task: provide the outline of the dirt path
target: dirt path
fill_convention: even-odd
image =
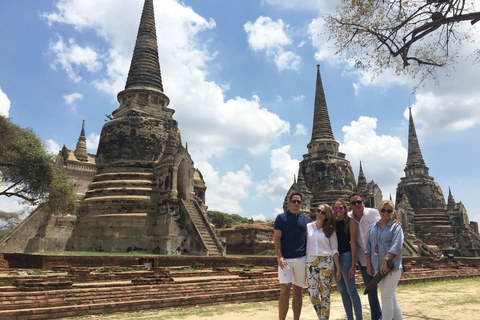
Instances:
[[[401,286],[397,288],[397,297],[405,319],[426,320],[434,320],[457,319],[465,320],[480,319],[480,278],[472,279]],[[261,303],[225,305],[205,308],[200,307],[193,310],[188,308],[179,310],[145,311],[134,314],[125,315],[94,316],[98,319],[131,319],[194,320],[278,320],[277,302],[263,302]],[[331,296],[331,313],[330,320],[342,320],[346,318],[340,295],[336,293]],[[317,320],[316,315],[308,297],[304,297],[301,320]],[[369,320],[370,318],[368,303],[368,298],[361,296],[364,314],[364,319]],[[286,319],[293,319],[291,309]]]

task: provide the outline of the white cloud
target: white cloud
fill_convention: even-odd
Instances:
[[[52,154],[57,155],[61,149],[58,143],[51,139],[50,139],[46,141],[47,151],[48,153]]]
[[[76,102],[80,100],[80,101],[83,100],[83,95],[79,93],[74,93],[67,95],[63,95],[64,100],[67,105],[75,112],[77,107]]]
[[[284,25],[283,21],[279,19],[275,21],[268,17],[261,16],[253,23],[249,21],[243,26],[247,34],[249,46],[255,51],[265,51],[267,58],[272,58],[280,71],[288,69],[293,70],[298,70],[302,61],[300,56],[291,51],[287,51],[283,48],[293,42],[286,33],[286,29],[288,29],[288,25]]]
[[[245,23],[244,28],[247,33],[249,46],[255,51],[274,49],[282,48],[282,47],[291,43],[291,41],[285,33],[284,28],[286,27],[281,19],[274,21],[269,17],[260,16],[254,23],[249,21]]]
[[[96,153],[98,146],[100,137],[101,136],[93,132],[86,137],[87,151],[91,152],[92,153]]]
[[[66,44],[61,37],[57,42],[51,41],[49,45],[49,51],[56,57],[50,66],[55,69],[59,66],[66,71],[70,79],[75,82],[79,82],[83,79],[78,73],[79,68],[83,66],[88,72],[94,73],[102,68],[102,63],[98,61],[98,54],[93,49],[88,46],[83,48],[76,44],[74,39],[70,38]]]
[[[0,88],[0,115],[7,117],[9,116],[9,112],[11,104],[11,103],[6,94],[2,91],[1,86]]]
[[[240,204],[241,200],[246,198],[249,194],[248,190],[252,183],[252,175],[251,168],[246,164],[242,169],[235,172],[231,171],[227,172],[222,176],[207,162],[197,159],[196,164],[201,171],[206,184],[208,187],[208,192],[206,196],[206,201],[209,207],[223,212],[241,214],[243,210]]]
[[[383,193],[383,198],[388,199],[390,193],[394,196],[398,182],[403,175],[403,170],[405,166],[407,157],[407,150],[402,146],[401,141],[398,137],[383,135],[379,136],[376,132],[377,123],[377,119],[362,116],[356,121],[352,121],[350,126],[344,126],[341,130],[345,133],[344,141],[340,146],[340,150],[347,154],[355,175],[358,179],[359,163],[361,160],[364,173],[368,181],[374,180],[379,186]]]
[[[268,219],[262,214],[258,214],[260,215],[252,215],[252,217],[254,220],[255,221],[264,221],[264,222]]]
[[[299,95],[293,98],[293,100],[297,102],[301,102],[301,101],[305,100],[305,96],[303,95]]]
[[[294,177],[298,172],[299,166],[299,161],[290,157],[289,152],[291,146],[287,145],[282,147],[282,148],[271,150],[270,165],[272,171],[270,175],[268,181],[262,181],[256,188],[260,196],[261,195],[265,195],[274,202],[278,203],[282,203],[286,193],[292,184]]]
[[[0,207],[2,211],[9,212],[21,212],[23,211],[27,208],[23,206],[18,202],[19,199],[14,197],[10,197],[0,196]]]
[[[299,123],[296,126],[296,130],[294,134],[295,135],[306,135],[307,133],[307,129],[303,124]]]

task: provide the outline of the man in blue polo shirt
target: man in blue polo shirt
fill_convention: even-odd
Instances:
[[[278,259],[278,274],[281,290],[279,301],[279,320],[285,320],[288,311],[290,291],[293,283],[293,296],[292,305],[294,320],[299,320],[302,306],[302,290],[306,283],[306,273],[305,269],[306,251],[306,226],[309,222],[309,218],[300,213],[302,201],[302,195],[298,193],[291,193],[289,200],[289,210],[277,216],[274,226],[274,243]]]

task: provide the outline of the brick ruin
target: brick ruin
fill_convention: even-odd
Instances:
[[[275,257],[214,257],[160,256],[97,256],[93,257],[43,256],[42,261],[45,271],[40,274],[35,274],[36,269],[0,269],[0,317],[7,319],[53,319],[104,314],[132,312],[144,310],[161,309],[260,301],[278,300],[280,286],[278,282]],[[404,258],[405,271],[400,280],[400,284],[479,277],[480,271],[478,259],[455,259],[436,262],[429,258]],[[36,256],[25,254],[6,254],[5,257],[11,265],[25,265]],[[364,286],[359,272],[356,273],[357,288]],[[84,261],[83,266],[73,266],[82,262],[81,258],[93,258],[89,261]],[[146,262],[152,262],[152,266],[141,265]]]

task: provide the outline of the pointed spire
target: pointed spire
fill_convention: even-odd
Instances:
[[[418,139],[416,133],[411,110],[411,107],[409,107],[409,125],[408,148],[408,153],[406,166],[404,170],[407,174],[407,176],[420,174],[423,175],[428,175],[428,168],[425,164],[419,145]]]
[[[365,189],[367,185],[367,181],[363,171],[361,162],[360,160],[360,165],[359,174],[358,178],[357,191],[361,191]]]
[[[455,205],[455,201],[453,196],[451,192],[450,185],[449,188],[448,203],[449,207],[451,205]]]
[[[296,184],[297,183],[296,176],[294,173],[294,184]]]
[[[321,66],[317,63],[317,73],[316,88],[314,110],[314,117],[312,133],[312,140],[323,139],[334,139],[329,118],[323,86],[319,67]]]
[[[88,161],[88,158],[85,133],[85,120],[83,120],[82,128],[81,131],[80,136],[76,145],[76,148],[74,152],[75,157],[80,161]]]
[[[145,87],[158,89],[163,93],[163,88],[159,62],[155,22],[153,0],[145,0],[140,23],[133,55],[127,80],[125,90],[135,87]]]
[[[411,107],[409,107],[409,129],[408,146],[408,150],[407,167],[416,166],[426,166],[420,149],[418,140],[412,116]]]
[[[334,138],[329,117],[322,81],[320,74],[319,64],[317,64],[317,71],[316,88],[314,108],[314,115],[312,131],[312,137],[310,142],[307,146],[309,150],[309,153],[314,153],[324,151],[338,152],[339,143]]]

